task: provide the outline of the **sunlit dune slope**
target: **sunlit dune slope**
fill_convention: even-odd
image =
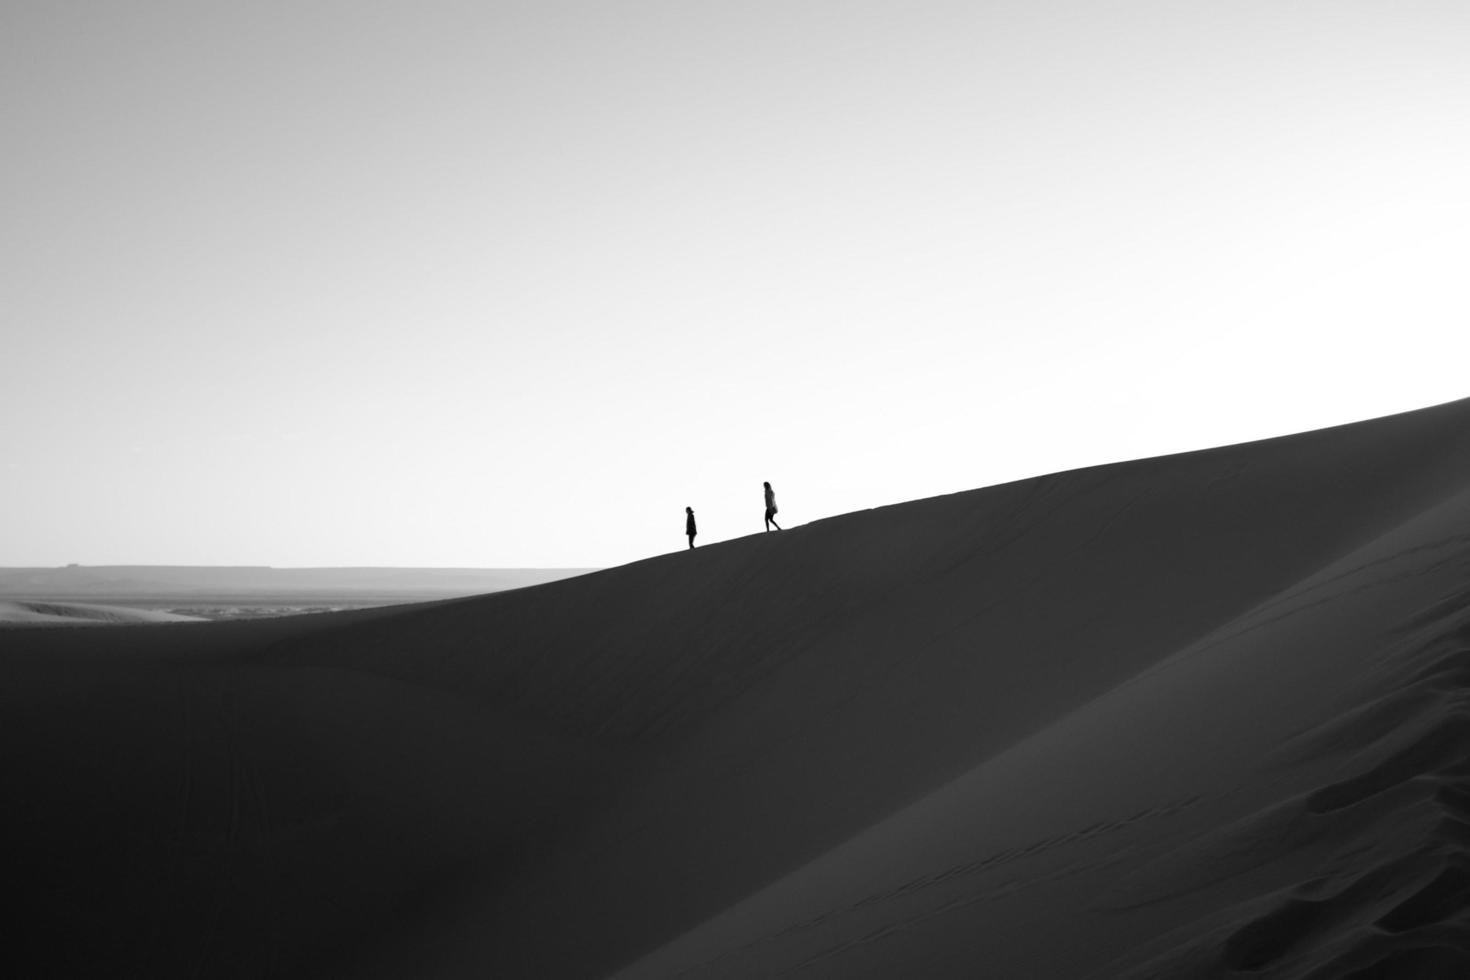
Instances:
[[[62,975],[109,965],[147,975],[624,976],[1225,976],[1238,967],[1286,977],[1418,955],[1433,970],[1461,955],[1455,941],[1407,942],[1457,919],[1455,773],[1439,771],[1470,743],[1453,705],[1470,554],[1470,403],[1276,440],[1079,471],[859,513],[515,592],[396,610],[251,623],[3,633],[3,772],[20,801],[5,817],[30,911],[28,948]]]

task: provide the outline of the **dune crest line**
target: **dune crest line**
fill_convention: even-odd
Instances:
[[[53,974],[423,977],[972,977],[1346,977],[1372,970],[1457,971],[1467,960],[1466,652],[1470,647],[1470,401],[1281,439],[1080,470],[861,512],[510,592],[402,607],[269,621],[0,632],[0,767],[15,795],[4,825],[27,908],[14,955]]]

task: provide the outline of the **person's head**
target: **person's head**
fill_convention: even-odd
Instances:
[[[767,490],[771,489],[771,484],[768,482],[764,482],[763,485],[766,490]]]
[[[692,514],[693,512],[692,507],[690,507],[686,506],[686,513]]]

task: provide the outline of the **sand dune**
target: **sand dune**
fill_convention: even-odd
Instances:
[[[370,567],[312,568],[280,568],[255,566],[89,566],[71,565],[63,567],[0,568],[0,593],[8,595],[85,596],[146,595],[272,595],[354,593],[402,595],[416,593],[436,598],[496,591],[559,580],[589,569],[374,568]]]
[[[336,568],[293,568],[206,566],[70,566],[45,568],[0,568],[0,595],[4,600],[157,609],[211,619],[354,608],[469,596],[545,583],[584,573],[587,569]]]
[[[0,762],[12,800],[3,828],[15,854],[10,882],[30,907],[18,947],[44,975],[467,977],[1338,977],[1463,976],[1470,965],[1470,715],[1470,401],[1256,444],[1083,470],[865,512],[513,592],[409,607],[281,620],[91,631],[9,630],[0,635]]]
[[[68,602],[12,601],[0,600],[0,624],[51,625],[111,625],[127,623],[154,623],[199,621],[199,618],[160,611]]]

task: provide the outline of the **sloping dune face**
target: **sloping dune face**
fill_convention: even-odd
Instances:
[[[26,952],[56,975],[643,977],[1283,977],[1459,976],[1469,962],[1470,719],[1470,402],[1431,410],[1267,442],[1078,471],[860,513],[520,591],[411,608],[277,621],[88,631],[10,630],[1,635],[0,756],[7,785],[6,838],[17,856],[11,882],[27,899]]]

